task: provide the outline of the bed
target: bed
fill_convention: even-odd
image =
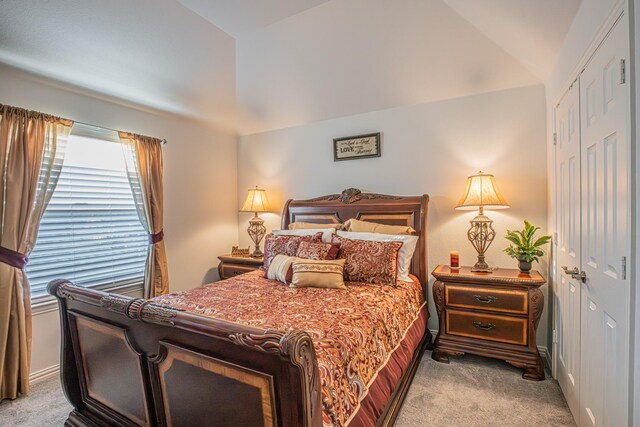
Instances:
[[[376,289],[365,283],[348,283],[348,291],[310,288],[294,290],[265,278],[261,270],[180,293],[163,296],[148,301],[77,287],[65,280],[52,281],[48,291],[59,299],[62,330],[62,355],[61,372],[63,389],[73,408],[66,424],[71,425],[275,426],[386,426],[393,425],[421,357],[431,338],[425,323],[429,316],[426,305],[426,232],[427,196],[408,197],[373,194],[350,189],[338,194],[307,200],[288,200],[282,215],[283,230],[292,222],[337,223],[351,219],[414,227],[419,238],[411,265],[412,281]]]

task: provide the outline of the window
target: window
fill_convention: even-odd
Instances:
[[[60,178],[42,219],[36,244],[29,258],[26,270],[31,286],[32,298],[45,297],[48,281],[58,278],[68,279],[81,286],[106,287],[143,283],[144,270],[148,247],[148,236],[139,221],[127,177],[123,150],[116,136],[85,126],[75,125],[69,139]]]

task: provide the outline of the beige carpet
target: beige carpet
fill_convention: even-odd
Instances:
[[[418,369],[395,426],[400,427],[470,427],[491,426],[510,427],[549,426],[575,426],[575,423],[557,382],[547,373],[546,381],[536,382],[521,379],[522,370],[500,361],[472,356],[452,358],[449,365],[433,361],[428,351]]]
[[[453,358],[450,365],[441,364],[432,360],[428,351],[419,368],[396,424],[397,427],[456,427],[499,426],[503,427],[546,426],[576,426],[556,381],[548,379],[542,382],[533,382],[520,379],[521,371],[502,362],[469,356]],[[57,378],[33,384],[31,393],[28,397],[0,403],[0,426],[42,427],[63,425],[70,408],[63,395]]]

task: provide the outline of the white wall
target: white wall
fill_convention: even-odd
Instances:
[[[631,16],[632,30],[630,41],[632,70],[636,70],[631,79],[632,92],[636,96],[631,98],[633,126],[632,124],[631,139],[635,142],[632,146],[635,162],[632,169],[634,174],[635,196],[633,214],[635,219],[632,223],[632,235],[637,236],[640,229],[640,210],[638,204],[640,197],[640,151],[637,144],[638,131],[637,127],[640,122],[640,92],[637,85],[640,81],[640,69],[638,65],[640,46],[640,0],[629,0],[628,4],[633,12]],[[631,277],[635,284],[632,294],[636,297],[632,300],[632,313],[634,321],[633,350],[631,361],[633,379],[632,386],[631,404],[633,425],[636,426],[640,425],[640,289],[638,289],[638,272],[640,272],[640,239],[636,238],[635,243],[632,247],[632,259],[635,259],[635,268],[632,268]]]
[[[164,147],[165,239],[169,266],[170,290],[178,291],[198,286],[217,278],[217,256],[228,252],[231,245],[237,243],[237,207],[236,166],[237,144],[235,135],[222,132],[202,122],[127,104],[38,77],[0,64],[0,103],[32,109],[100,126],[139,133],[167,139],[169,143]],[[57,323],[57,313],[50,312],[34,316],[32,364],[32,372],[37,372],[57,364],[59,349]]]
[[[428,266],[430,270],[442,263],[448,263],[449,250],[456,249],[461,252],[461,263],[468,265],[475,262],[475,252],[466,238],[466,231],[475,212],[454,211],[454,207],[462,193],[467,176],[481,170],[495,174],[500,190],[511,205],[511,209],[487,213],[494,221],[497,236],[487,255],[490,265],[515,267],[516,263],[502,252],[508,243],[502,237],[508,228],[520,228],[524,217],[546,230],[547,203],[544,89],[541,84],[436,102],[384,110],[241,137],[238,149],[238,196],[243,199],[248,188],[258,185],[266,189],[271,202],[280,213],[286,198],[306,198],[340,192],[348,186],[379,193],[414,195],[430,194],[428,221]],[[383,132],[382,158],[334,162],[332,152],[332,138],[376,131]],[[245,230],[250,214],[240,214],[240,244],[249,245],[250,241]],[[547,317],[545,313],[539,329],[538,343],[547,346]],[[279,228],[280,214],[265,214],[264,219],[269,230]],[[436,312],[431,302],[430,328],[437,329]],[[537,267],[544,275],[547,268],[545,261]]]
[[[440,0],[343,0],[327,2],[237,39],[237,94],[240,110],[242,134],[255,133],[388,108],[411,105],[540,83],[526,68],[476,28]]]

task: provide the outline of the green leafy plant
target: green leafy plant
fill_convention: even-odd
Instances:
[[[525,219],[524,222],[524,228],[521,230],[507,230],[505,238],[511,242],[512,244],[504,250],[509,256],[518,260],[526,262],[539,261],[539,257],[544,255],[544,252],[539,248],[551,241],[551,236],[544,236],[537,238],[535,236],[536,231],[540,229],[540,227],[535,227]]]

